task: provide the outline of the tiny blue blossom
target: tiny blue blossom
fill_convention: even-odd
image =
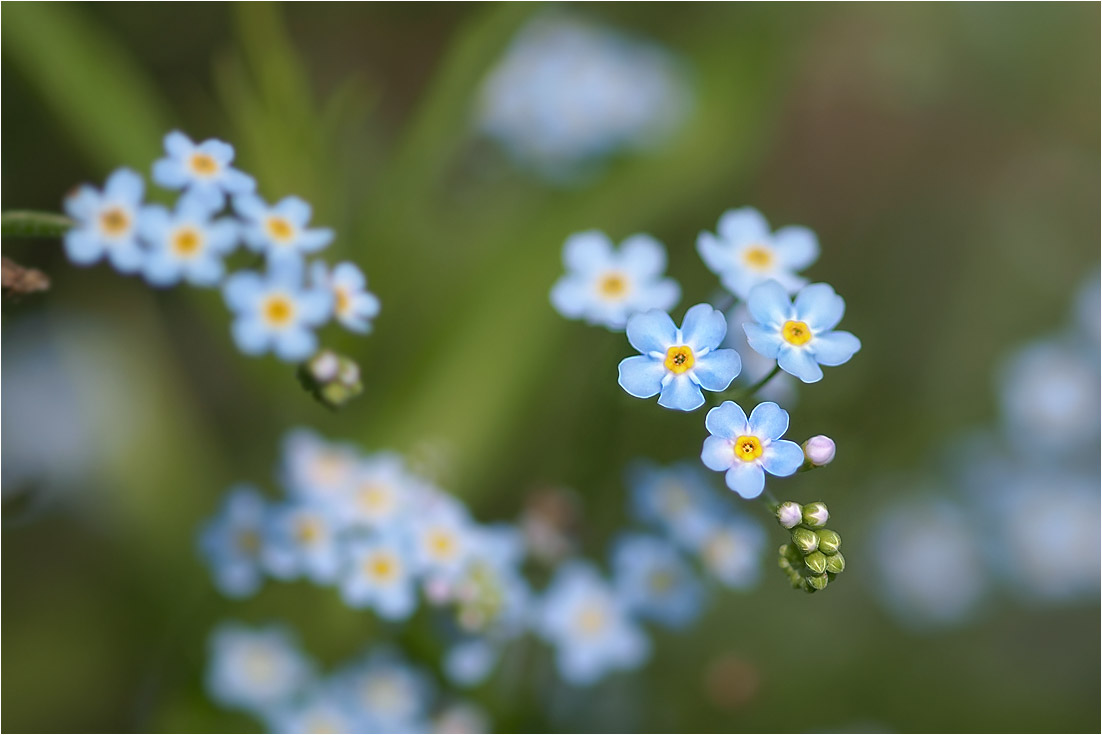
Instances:
[[[269,260],[296,259],[323,249],[333,240],[334,232],[327,228],[306,228],[313,214],[309,204],[294,195],[286,197],[274,205],[268,205],[258,196],[250,194],[233,198],[234,209],[243,220],[243,238],[249,248],[267,256]]]
[[[350,606],[356,608],[372,607],[380,617],[389,620],[405,620],[416,609],[417,601],[413,575],[414,571],[407,546],[395,533],[374,537],[370,540],[358,540],[348,543],[346,562],[340,581],[342,599]]]
[[[215,584],[224,595],[239,598],[254,594],[260,586],[263,579],[261,560],[263,537],[268,514],[267,504],[257,490],[250,486],[241,485],[233,488],[227,493],[221,512],[204,526],[199,535],[199,548],[211,569]]]
[[[767,536],[763,528],[754,520],[738,516],[715,519],[710,527],[701,534],[697,541],[697,552],[705,569],[726,587],[734,589],[746,589],[755,585],[760,578],[763,558],[767,542]]]
[[[284,580],[305,577],[318,584],[330,583],[336,579],[342,563],[342,551],[339,541],[340,528],[334,516],[316,505],[292,504],[272,509],[266,525],[262,556],[266,569],[272,576]]]
[[[823,373],[820,365],[833,366],[844,364],[860,349],[861,343],[852,333],[833,330],[844,314],[845,302],[827,283],[812,284],[801,289],[792,303],[781,283],[770,280],[756,286],[750,292],[748,307],[754,322],[743,325],[749,345],[761,355],[776,360],[781,369],[795,376],[805,383],[813,383],[822,379]]]
[[[362,732],[395,733],[428,732],[426,720],[433,693],[431,683],[424,674],[398,658],[396,654],[384,649],[372,653],[363,661],[347,668],[334,676],[334,687],[349,705],[363,726]]]
[[[311,276],[315,285],[330,290],[334,298],[334,316],[343,326],[351,331],[365,334],[371,331],[371,320],[377,316],[380,310],[379,299],[366,288],[368,282],[359,267],[349,262],[338,263],[330,272],[323,262],[315,262],[312,266]]]
[[[427,575],[450,579],[462,571],[471,551],[473,526],[464,509],[456,504],[434,504],[410,518],[410,528],[413,556],[418,570]]]
[[[706,417],[706,427],[711,435],[705,440],[701,456],[705,466],[712,470],[726,472],[726,484],[743,498],[750,499],[758,497],[764,489],[764,472],[779,476],[793,475],[805,461],[803,451],[797,443],[780,439],[788,428],[789,414],[774,403],[767,402],[757,405],[748,419],[742,408],[733,402],[727,401],[710,410]]]
[[[419,482],[408,470],[400,454],[388,452],[380,452],[360,459],[357,463],[347,488],[337,500],[338,512],[348,525],[356,527],[383,529],[403,520],[402,516],[408,509],[409,502]]]
[[[711,522],[711,518],[719,511],[709,477],[698,463],[683,462],[664,467],[645,461],[639,461],[629,466],[626,476],[631,493],[632,511],[636,519],[662,530],[684,548],[689,548]]]
[[[301,699],[295,699],[270,709],[265,718],[268,732],[279,733],[347,733],[368,732],[364,724],[359,722],[354,710],[344,698],[323,683]]]
[[[819,254],[819,244],[814,232],[804,227],[790,226],[771,232],[768,222],[756,209],[746,207],[727,211],[719,219],[717,236],[704,231],[698,236],[697,249],[706,265],[719,276],[724,287],[740,298],[746,299],[754,286],[767,280],[776,280],[791,294],[807,282],[795,273],[814,263]]]
[[[704,589],[683,557],[669,542],[655,537],[635,533],[624,535],[616,541],[612,554],[612,565],[616,590],[629,612],[675,629],[683,629],[699,617],[704,599]]]
[[[156,161],[153,166],[152,176],[155,183],[165,188],[175,190],[183,189],[217,211],[224,206],[227,194],[232,195],[250,194],[256,188],[254,179],[231,166],[235,152],[231,145],[215,139],[210,139],[197,144],[177,130],[166,134],[164,145],[167,156]]]
[[[138,224],[140,207],[144,192],[144,184],[140,176],[132,170],[123,168],[115,171],[108,177],[102,192],[88,185],[82,185],[64,201],[65,211],[76,223],[64,236],[65,253],[73,263],[83,266],[91,265],[105,256],[115,269],[123,273],[136,273],[143,267],[146,256],[138,241]]]
[[[304,287],[302,262],[290,259],[280,259],[271,263],[265,275],[249,271],[236,273],[226,280],[223,292],[226,303],[236,316],[232,329],[234,338],[240,350],[249,355],[257,355],[273,350],[284,361],[299,362],[311,356],[317,350],[317,339],[312,330],[329,320],[332,310],[332,296],[328,291]]]
[[[223,259],[237,247],[238,231],[234,221],[225,218],[212,221],[211,217],[215,210],[206,202],[190,194],[181,197],[174,213],[159,205],[144,207],[139,216],[139,230],[143,239],[151,248],[144,266],[145,277],[152,284],[158,286],[175,285],[183,279],[196,286],[213,286],[221,280],[225,271]]]
[[[453,684],[466,687],[477,686],[487,679],[500,658],[500,648],[482,636],[461,641],[450,648],[444,657],[443,666],[444,673]]]
[[[279,625],[253,629],[227,622],[213,632],[209,641],[210,657],[206,678],[207,689],[213,699],[227,706],[255,712],[262,712],[283,703],[307,685],[312,677],[312,667],[302,655],[290,633]]]
[[[741,359],[736,351],[728,349],[717,349],[726,335],[727,325],[723,313],[706,304],[698,304],[687,311],[679,330],[667,313],[656,309],[632,316],[627,323],[627,336],[630,344],[643,354],[623,359],[619,365],[619,383],[631,396],[647,399],[659,394],[658,405],[677,410],[690,411],[700,407],[705,401],[702,390],[724,391],[741,370]]]
[[[742,359],[742,371],[734,383],[734,387],[748,387],[757,383],[768,376],[776,366],[776,360],[767,358],[750,348],[742,325],[752,320],[745,302],[738,302],[727,312],[728,332],[722,346],[736,350]],[[789,374],[778,374],[763,385],[754,395],[760,399],[773,401],[791,408],[798,402],[798,380]]]
[[[680,287],[674,279],[663,277],[667,260],[665,248],[650,236],[639,234],[627,238],[617,251],[606,234],[596,231],[587,231],[571,235],[564,244],[563,259],[568,272],[556,282],[551,292],[551,302],[558,312],[569,319],[584,319],[587,323],[604,326],[615,331],[623,329],[631,315],[651,309],[669,310],[680,299]]]
[[[288,431],[283,440],[283,458],[280,476],[290,495],[302,501],[334,509],[338,509],[344,497],[352,487],[358,467],[357,454],[353,448],[333,442],[328,442],[311,430],[301,428]]]

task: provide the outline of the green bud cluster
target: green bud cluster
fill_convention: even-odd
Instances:
[[[350,358],[338,354],[330,350],[323,350],[299,367],[298,375],[301,385],[320,402],[332,409],[337,409],[360,394],[363,390],[360,378],[360,370],[358,364]]]
[[[777,510],[778,522],[791,533],[791,541],[781,546],[779,550],[779,565],[789,579],[793,587],[812,593],[826,588],[845,567],[845,560],[840,551],[842,541],[839,533],[824,527],[830,516],[824,503],[816,502],[805,506],[790,501],[780,504]]]

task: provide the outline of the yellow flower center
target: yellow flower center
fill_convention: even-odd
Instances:
[[[273,295],[268,298],[263,308],[263,318],[271,325],[277,327],[282,327],[287,325],[292,319],[294,315],[294,305],[288,297],[280,295]]]
[[[193,228],[188,227],[178,230],[175,234],[172,240],[172,248],[175,253],[182,257],[189,257],[195,255],[200,249],[202,243],[200,234]]]
[[[387,555],[381,554],[375,556],[366,563],[366,570],[368,574],[378,579],[387,580],[396,574],[397,566],[392,558]]]
[[[254,555],[259,551],[260,545],[260,538],[257,532],[250,530],[241,530],[236,537],[237,547],[240,552],[247,555]]]
[[[282,217],[278,216],[272,216],[267,219],[266,225],[269,235],[277,242],[284,243],[291,239],[294,234],[294,227],[289,221]]]
[[[342,288],[335,288],[335,309],[338,314],[345,314],[349,309],[351,305],[351,298],[346,289]]]
[[[113,236],[117,236],[126,233],[130,227],[130,218],[126,212],[121,208],[115,207],[103,212],[100,218],[101,226],[106,235]]]
[[[797,321],[789,320],[783,325],[782,334],[785,340],[792,345],[800,346],[811,340],[812,334],[807,324],[801,321]]]
[[[756,269],[763,270],[772,265],[774,257],[773,252],[768,248],[762,245],[754,245],[744,250],[743,257],[745,264]]]
[[[378,485],[365,485],[360,490],[358,496],[359,505],[364,509],[370,511],[376,511],[382,508],[386,505],[387,497],[386,488]]]
[[[668,349],[665,364],[666,369],[676,374],[681,374],[687,371],[693,367],[695,360],[692,349],[685,345],[680,345],[676,346],[672,346]]]
[[[746,462],[754,461],[762,456],[763,450],[760,442],[758,438],[754,436],[744,435],[735,440],[733,451],[737,459]]]
[[[649,584],[652,591],[657,594],[664,594],[670,591],[674,585],[674,577],[668,570],[659,570],[651,574],[649,578]]]
[[[576,618],[576,627],[583,633],[589,635],[593,635],[604,629],[606,622],[606,617],[602,609],[595,605],[589,605],[582,609],[578,614]]]
[[[190,166],[193,172],[201,176],[208,176],[212,175],[218,171],[218,164],[210,155],[203,153],[194,153],[190,159]]]
[[[304,545],[311,545],[318,540],[321,534],[319,525],[314,519],[303,519],[297,524],[296,531],[296,538],[298,542]]]
[[[628,282],[625,276],[618,272],[610,272],[604,276],[599,283],[599,290],[602,296],[611,300],[617,300],[621,299],[626,295],[628,288]]]
[[[452,556],[455,546],[454,540],[451,535],[445,532],[438,532],[433,534],[430,540],[430,547],[433,553],[437,557],[446,558]]]

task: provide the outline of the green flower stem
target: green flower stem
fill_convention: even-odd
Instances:
[[[72,220],[62,215],[45,212],[21,211],[11,211],[0,214],[0,235],[7,237],[46,238],[57,238],[65,234],[74,224]]]
[[[771,515],[775,516],[780,505],[780,503],[774,495],[768,490],[763,490],[762,496],[758,496],[762,502],[768,509]]]
[[[775,377],[781,370],[779,364],[774,367],[772,371],[756,383],[741,392],[743,398],[751,398]]]

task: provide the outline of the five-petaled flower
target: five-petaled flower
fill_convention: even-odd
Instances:
[[[334,317],[346,328],[357,333],[368,333],[371,329],[370,320],[379,314],[380,306],[379,299],[366,288],[367,284],[366,278],[360,268],[349,262],[338,263],[329,271],[323,262],[315,262],[312,267],[311,276],[315,284],[330,290],[334,298]]]
[[[748,305],[754,323],[743,324],[751,348],[764,356],[776,360],[781,368],[806,383],[821,381],[823,375],[820,365],[835,366],[845,363],[860,349],[861,343],[852,333],[833,330],[844,314],[845,302],[829,285],[822,283],[806,286],[797,295],[794,303],[790,301],[783,286],[775,281],[767,281],[751,290]]]
[[[138,242],[138,222],[139,210],[145,187],[140,176],[132,170],[123,168],[115,171],[108,177],[102,192],[84,184],[66,199],[64,204],[67,214],[75,220],[74,226],[64,236],[65,251],[70,260],[78,265],[91,265],[105,256],[117,270],[123,273],[133,273],[140,270],[145,260],[145,254]]]
[[[704,441],[701,459],[709,469],[726,472],[726,485],[745,499],[757,498],[764,490],[764,472],[779,476],[788,476],[796,472],[804,461],[803,451],[797,443],[780,439],[788,428],[789,414],[773,402],[764,402],[755,407],[748,418],[742,408],[733,402],[728,401],[710,410],[704,423],[711,435]]]
[[[255,179],[231,166],[235,152],[231,145],[215,139],[210,139],[197,144],[178,130],[166,134],[164,145],[167,156],[156,161],[153,166],[152,177],[155,183],[167,189],[183,189],[216,210],[224,206],[227,195],[242,195],[252,193],[255,189]]]
[[[238,242],[238,228],[231,220],[224,218],[212,221],[211,217],[216,210],[206,201],[189,194],[180,198],[174,213],[159,205],[144,207],[139,218],[139,231],[151,249],[143,269],[146,279],[155,286],[169,286],[184,280],[199,286],[213,286],[222,279],[224,272],[223,258],[233,251]]]
[[[319,251],[328,245],[334,237],[333,230],[326,228],[307,228],[313,212],[308,203],[296,196],[288,196],[273,205],[268,205],[257,195],[236,196],[233,201],[234,210],[243,220],[243,237],[247,246],[254,251],[265,254],[269,261],[285,259],[299,259],[303,256]]]
[[[633,316],[627,323],[628,342],[643,354],[626,358],[619,365],[619,384],[632,396],[645,399],[659,394],[659,406],[691,412],[705,403],[701,388],[711,391],[724,391],[741,370],[741,359],[735,350],[717,348],[726,335],[727,324],[723,314],[708,304],[698,304],[687,311],[679,330],[668,314],[657,309]]]

